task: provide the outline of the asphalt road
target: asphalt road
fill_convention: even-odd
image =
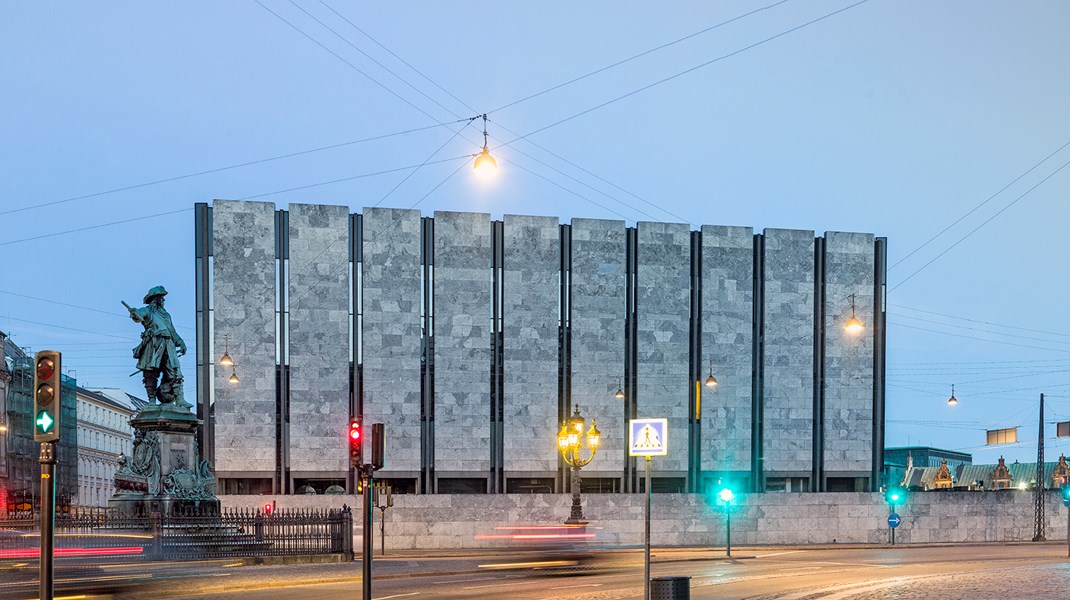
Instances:
[[[996,598],[1062,599],[1070,596],[1070,562],[1062,545],[989,545],[924,548],[818,549],[735,549],[737,560],[723,560],[721,552],[699,551],[660,552],[652,568],[653,576],[674,575],[691,576],[691,598],[747,598],[768,600],[845,599],[945,600]],[[496,557],[421,558],[411,557],[376,561],[375,600],[448,598],[609,600],[642,598],[642,554],[631,553],[585,571],[489,571],[478,568]],[[82,593],[93,597],[122,599],[163,598],[289,600],[360,597],[360,563],[340,565],[298,565],[281,567],[237,567],[225,561],[206,561],[198,563],[169,563],[100,569],[118,581],[128,575],[138,577],[100,588],[86,573],[66,578],[72,585],[58,588],[56,595]],[[36,598],[36,589],[23,586],[32,582],[22,579],[16,589],[5,583],[0,594],[4,598]],[[0,581],[10,574],[0,571]]]

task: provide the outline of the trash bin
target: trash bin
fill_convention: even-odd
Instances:
[[[690,600],[690,576],[665,576],[663,577],[652,577],[650,587],[650,594],[651,600]]]

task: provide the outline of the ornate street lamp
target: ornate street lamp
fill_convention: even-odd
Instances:
[[[580,469],[590,463],[593,459],[600,443],[600,432],[597,428],[593,418],[589,430],[586,426],[585,420],[577,407],[573,415],[567,422],[563,422],[558,436],[558,442],[562,457],[565,462],[571,469],[570,484],[573,498],[570,516],[564,524],[587,524],[583,515],[580,494]],[[583,459],[581,455],[585,441],[590,454],[588,458]]]

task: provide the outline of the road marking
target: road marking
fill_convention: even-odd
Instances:
[[[778,556],[783,555],[804,552],[801,550],[797,550],[793,551],[786,551],[767,554],[761,555],[756,555],[755,558],[763,558],[773,556]]]
[[[412,593],[394,594],[396,595],[383,596],[373,600],[388,600],[394,598],[407,597],[417,595],[421,592],[410,592]]]
[[[820,588],[811,588],[804,591],[780,597],[780,600],[800,600],[814,596],[818,596],[825,600],[841,600],[862,594],[911,583],[917,581],[936,578],[947,577],[948,573],[913,576],[902,576],[885,579],[878,583],[868,582],[855,582]]]
[[[584,587],[599,587],[605,584],[597,583],[595,584],[580,584],[568,586],[552,587],[547,589],[553,590],[568,589]]]

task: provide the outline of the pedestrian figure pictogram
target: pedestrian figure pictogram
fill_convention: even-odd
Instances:
[[[656,419],[634,419],[629,421],[629,456],[663,456],[667,454],[667,418]]]

